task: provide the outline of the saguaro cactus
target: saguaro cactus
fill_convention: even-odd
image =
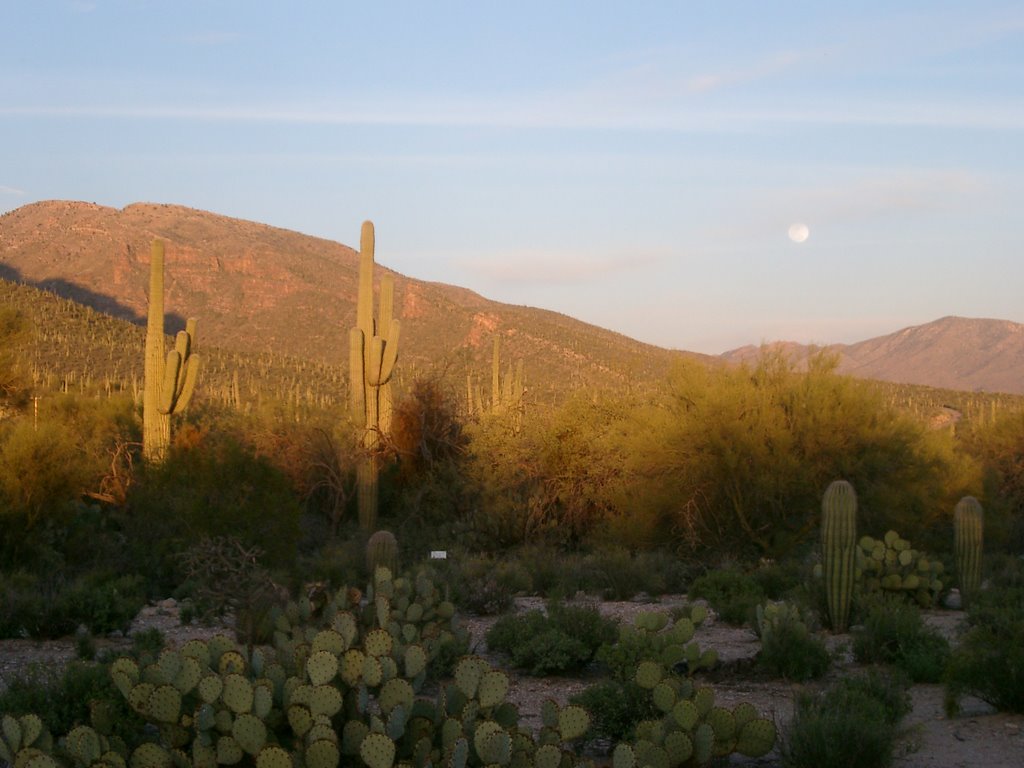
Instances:
[[[378,501],[378,456],[382,442],[381,437],[389,431],[392,415],[391,381],[397,359],[401,323],[393,317],[393,279],[389,274],[381,278],[379,310],[375,320],[373,311],[374,229],[372,222],[366,221],[362,224],[356,322],[349,335],[349,366],[351,415],[356,425],[362,428],[361,443],[364,455],[357,466],[358,505],[360,525],[365,530],[373,530],[376,524]]]
[[[481,416],[486,413],[496,414],[503,413],[511,414],[511,427],[515,433],[521,429],[524,405],[523,404],[525,389],[522,358],[518,360],[514,370],[510,362],[503,377],[501,373],[500,362],[500,337],[495,336],[493,340],[491,375],[491,397],[489,405],[485,403],[481,387],[475,386],[472,373],[467,373],[467,411],[470,416]]]
[[[196,318],[188,318],[185,330],[177,333],[174,348],[165,354],[164,319],[164,243],[160,240],[154,240],[151,247],[149,296],[144,368],[143,431],[143,455],[146,461],[158,462],[164,459],[170,444],[170,416],[184,411],[193,395],[201,360],[194,350],[196,334]]]
[[[387,567],[394,576],[398,577],[398,545],[396,537],[390,532],[385,530],[378,530],[368,539],[366,547],[366,557],[367,569],[372,581],[378,567]]]
[[[959,501],[954,510],[954,544],[957,573],[961,598],[965,607],[980,587],[983,540],[983,510],[977,499],[972,496],[966,496]]]
[[[856,495],[851,484],[839,479],[830,484],[823,497],[821,527],[823,572],[830,620],[833,631],[842,633],[847,628],[854,585],[856,546]]]
[[[514,374],[510,363],[504,378],[500,373],[500,337],[495,336],[493,343],[492,362],[492,412],[497,412],[513,410],[518,413],[521,408],[523,396],[525,390],[523,380],[523,366],[521,358],[517,363]]]

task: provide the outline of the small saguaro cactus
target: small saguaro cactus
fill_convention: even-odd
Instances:
[[[856,548],[856,516],[857,504],[855,491],[849,481],[837,480],[830,484],[823,497],[821,530],[823,571],[830,622],[833,632],[844,632],[848,624],[854,584]]]
[[[357,466],[357,486],[359,519],[362,530],[372,530],[376,524],[378,501],[378,456],[382,443],[382,435],[389,433],[392,416],[391,381],[397,359],[401,323],[393,317],[394,281],[388,273],[381,278],[380,301],[376,320],[373,313],[374,229],[372,222],[366,221],[362,224],[356,322],[349,335],[349,375],[351,416],[356,426],[362,429],[361,444],[364,454]]]
[[[511,411],[517,416],[521,416],[522,401],[525,390],[523,380],[523,366],[521,358],[517,363],[514,375],[510,362],[506,375],[502,377],[500,371],[500,337],[495,336],[493,343],[492,362],[492,394],[491,407],[493,412]]]
[[[470,416],[481,416],[486,413],[495,414],[510,414],[512,431],[517,432],[521,429],[524,406],[525,389],[522,358],[518,360],[514,369],[510,362],[504,376],[501,375],[500,356],[500,337],[496,335],[493,340],[491,375],[491,396],[490,403],[486,405],[480,386],[474,386],[474,378],[471,373],[467,373],[467,409]]]
[[[957,574],[963,605],[966,606],[971,598],[980,589],[983,540],[983,510],[977,499],[972,496],[966,496],[959,501],[954,510],[954,544]]]
[[[151,247],[150,280],[144,367],[143,432],[143,456],[146,461],[157,462],[164,460],[170,444],[170,416],[185,411],[194,391],[201,359],[194,351],[196,335],[196,318],[188,318],[185,330],[177,333],[174,348],[165,354],[164,319],[164,243],[160,240],[154,240]]]

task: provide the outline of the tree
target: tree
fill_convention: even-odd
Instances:
[[[633,452],[644,475],[665,488],[659,497],[667,519],[675,519],[676,534],[692,545],[773,557],[783,555],[811,541],[817,528],[821,494],[832,479],[847,479],[858,491],[862,529],[882,533],[891,526],[910,537],[940,517],[951,469],[949,454],[937,449],[923,426],[889,408],[869,386],[835,372],[836,360],[824,354],[810,358],[806,371],[798,371],[792,363],[778,354],[766,353],[751,367],[711,368],[696,363],[684,364],[673,374],[655,414],[644,416],[653,427]]]

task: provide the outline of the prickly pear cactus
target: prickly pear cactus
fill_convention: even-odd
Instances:
[[[983,542],[983,510],[977,499],[971,496],[966,496],[959,501],[954,510],[954,546],[959,587],[965,607],[980,588]]]
[[[823,497],[821,530],[822,562],[830,624],[834,632],[844,632],[847,628],[852,600],[855,572],[856,528],[856,496],[853,488],[847,481],[839,480],[830,484]]]
[[[896,531],[889,530],[881,540],[866,536],[860,538],[857,549],[857,576],[865,592],[879,591],[902,596],[922,607],[930,607],[935,604],[945,585],[942,576],[945,567],[939,560],[913,548],[910,542],[900,536]]]

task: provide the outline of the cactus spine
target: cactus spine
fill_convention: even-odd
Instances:
[[[391,380],[397,358],[401,322],[393,318],[393,279],[389,274],[381,278],[379,311],[375,321],[373,312],[374,228],[372,222],[366,221],[362,224],[356,326],[350,329],[349,341],[350,407],[354,423],[362,429],[361,444],[364,454],[357,466],[358,505],[360,526],[365,530],[372,530],[376,524],[378,501],[379,452],[382,445],[382,438],[390,429],[392,410]]]
[[[831,628],[836,632],[844,632],[848,624],[855,575],[856,535],[856,495],[852,486],[847,481],[839,480],[830,484],[824,495],[822,506],[822,522],[821,527],[823,571]]]
[[[179,414],[187,407],[194,391],[201,359],[193,350],[196,337],[196,318],[188,318],[185,330],[177,333],[174,348],[165,355],[164,338],[164,243],[160,240],[154,240],[151,246],[149,298],[145,350],[143,420],[143,456],[148,461],[158,462],[164,459],[170,444],[170,418],[172,414]]]
[[[983,543],[983,510],[977,499],[972,496],[966,496],[957,503],[954,512],[954,545],[959,586],[964,607],[981,586],[981,566]]]

